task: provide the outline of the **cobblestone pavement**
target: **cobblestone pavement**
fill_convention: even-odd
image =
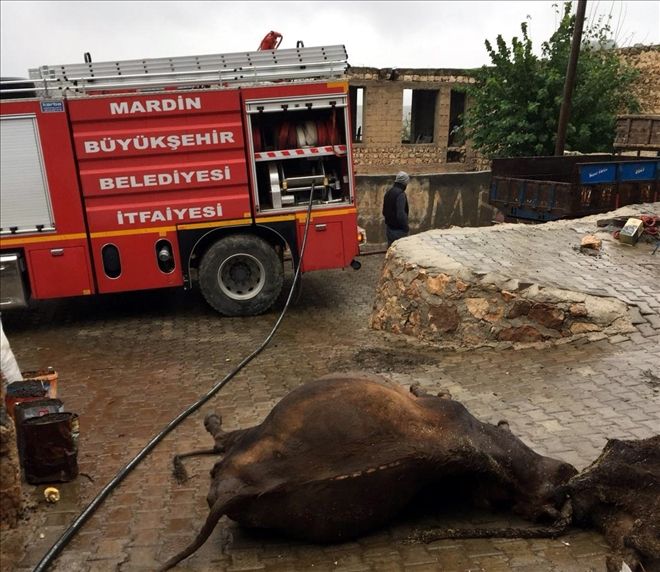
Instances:
[[[597,226],[595,221],[613,216],[637,216],[643,213],[660,213],[660,202],[644,205],[630,205],[612,213],[591,216],[571,221],[559,221],[524,227],[507,224],[486,229],[472,228],[456,229],[450,233],[439,231],[427,233],[428,240],[455,260],[471,268],[478,268],[482,273],[497,272],[524,281],[600,296],[614,297],[632,306],[638,323],[648,322],[643,331],[657,331],[659,327],[660,303],[660,257],[649,255],[649,245],[638,244],[639,248],[621,244]],[[603,240],[603,248],[599,256],[589,256],[579,252],[580,239],[587,234],[595,234]]]
[[[203,416],[212,409],[222,413],[227,430],[260,423],[276,401],[305,380],[336,370],[373,370],[406,385],[415,381],[430,389],[446,388],[482,420],[494,423],[506,417],[513,431],[538,452],[567,460],[581,469],[595,459],[608,438],[645,438],[660,431],[660,325],[651,285],[641,285],[637,295],[650,308],[637,335],[539,350],[447,352],[368,329],[368,317],[384,256],[362,257],[363,270],[318,272],[306,276],[301,300],[289,313],[271,345],[208,404],[167,437],[109,497],[58,558],[55,571],[151,570],[189,542],[207,515],[208,472],[214,460],[202,457],[186,463],[192,478],[181,487],[170,476],[171,454],[210,446],[211,440],[202,427]],[[195,292],[158,291],[43,303],[29,311],[3,315],[4,326],[23,370],[53,365],[60,375],[59,394],[67,409],[79,413],[81,421],[79,467],[82,474],[75,482],[61,486],[62,500],[53,506],[39,500],[44,487],[25,487],[37,505],[18,529],[2,536],[2,570],[31,570],[82,508],[155,433],[218,380],[265,338],[278,313],[247,319],[218,317]],[[439,541],[426,545],[409,545],[403,541],[413,528],[434,525],[512,524],[517,521],[505,516],[462,510],[436,514],[422,501],[388,528],[350,543],[327,546],[300,544],[264,533],[247,532],[224,518],[205,546],[181,565],[179,569],[241,571],[427,571],[603,571],[607,545],[598,533],[578,530],[557,540],[485,540]]]

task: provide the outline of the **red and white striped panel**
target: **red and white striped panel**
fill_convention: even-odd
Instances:
[[[347,151],[346,145],[337,145],[333,146],[328,146],[301,148],[285,150],[260,152],[255,154],[255,161],[264,161],[276,159],[287,159],[303,157],[334,155],[341,156],[346,155]]]

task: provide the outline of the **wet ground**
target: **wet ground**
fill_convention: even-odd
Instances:
[[[480,419],[494,423],[506,417],[513,431],[539,452],[561,458],[582,468],[595,459],[608,438],[644,438],[660,431],[660,405],[657,373],[660,369],[660,332],[651,328],[637,335],[542,350],[445,352],[368,329],[368,317],[384,256],[362,257],[362,271],[328,271],[306,275],[300,301],[291,309],[273,343],[211,401],[166,438],[99,508],[59,557],[53,569],[61,571],[152,570],[189,542],[205,519],[211,457],[187,462],[191,480],[179,486],[170,475],[172,454],[212,445],[201,421],[209,410],[222,413],[227,430],[259,423],[278,400],[304,381],[339,369],[376,371],[402,384],[418,383],[431,390],[446,389]],[[61,487],[62,501],[50,506],[41,501],[44,487],[24,486],[35,505],[17,530],[2,535],[2,570],[31,570],[80,510],[158,431],[232,369],[265,338],[277,317],[277,311],[255,318],[220,318],[206,305],[199,294],[167,290],[42,303],[26,312],[2,314],[4,327],[23,371],[52,365],[59,373],[59,395],[67,409],[80,415],[79,479]],[[557,540],[443,540],[426,545],[410,545],[404,541],[414,528],[436,525],[495,525],[515,522],[503,516],[453,509],[443,514],[421,501],[390,527],[349,544],[321,546],[292,542],[273,535],[246,531],[224,518],[204,547],[181,565],[179,569],[241,571],[329,570],[347,572],[393,570],[580,571],[603,570],[607,546],[599,534],[579,530]]]

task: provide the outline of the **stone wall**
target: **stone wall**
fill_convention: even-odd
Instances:
[[[376,295],[371,318],[371,328],[411,336],[438,346],[460,350],[481,347],[519,347],[570,340],[592,334],[610,335],[633,330],[626,305],[622,300],[551,287],[524,281],[493,272],[480,272],[460,263],[434,248],[431,242],[414,237],[396,242],[388,251]]]
[[[631,87],[632,91],[636,94],[640,101],[642,114],[660,114],[660,45],[648,46],[625,48],[620,50],[620,56],[623,61],[639,70],[639,77]]]
[[[410,211],[409,220],[412,234],[436,228],[447,228],[451,226],[467,226],[474,227],[491,225],[497,213],[497,209],[488,204],[488,195],[490,172],[459,173],[413,176],[406,192],[408,198]],[[356,180],[359,219],[358,222],[367,232],[368,243],[386,243],[382,213],[382,203],[384,194],[393,182],[393,176],[375,175],[357,175]]]
[[[16,441],[15,427],[12,419],[8,416],[5,404],[4,384],[0,382],[2,386],[0,409],[0,528],[16,526],[22,507],[21,476]]]

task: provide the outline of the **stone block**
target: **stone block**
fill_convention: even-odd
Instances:
[[[496,336],[498,340],[523,343],[528,343],[542,341],[544,338],[543,334],[537,329],[530,325],[505,328],[499,331]]]
[[[557,330],[561,328],[565,318],[564,313],[560,308],[547,304],[541,304],[539,303],[532,306],[527,316],[532,320],[548,328]]]
[[[522,316],[526,316],[529,312],[532,306],[531,302],[527,300],[522,299],[520,300],[516,300],[510,307],[506,315],[506,317],[510,319],[514,319]]]
[[[457,309],[455,306],[447,304],[436,306],[428,308],[429,324],[435,331],[439,331],[445,333],[456,331],[460,322],[460,317]]]

